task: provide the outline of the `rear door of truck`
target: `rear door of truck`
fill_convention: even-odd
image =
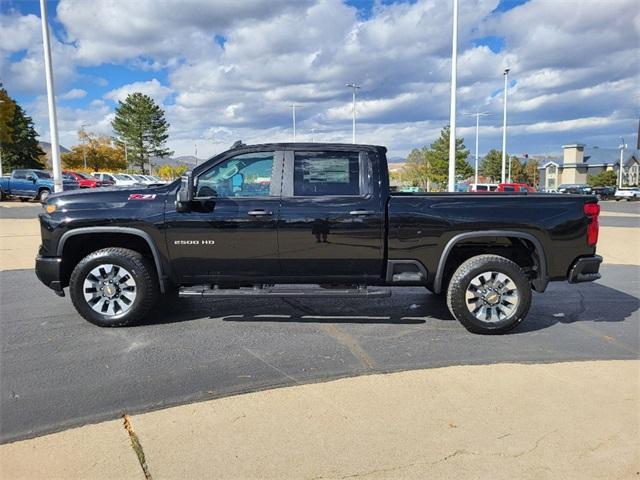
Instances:
[[[283,275],[299,278],[304,277],[307,282],[335,280],[358,281],[381,277],[383,270],[385,209],[381,197],[377,168],[372,164],[376,154],[347,146],[320,149],[303,146],[299,148],[285,151],[281,204],[278,222],[278,238],[280,262]]]

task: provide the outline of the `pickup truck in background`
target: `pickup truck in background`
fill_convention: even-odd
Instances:
[[[530,307],[533,290],[543,293],[550,281],[586,282],[598,279],[602,258],[596,255],[599,207],[595,196],[524,193],[390,193],[385,147],[366,145],[306,143],[267,144],[248,146],[237,143],[233,148],[202,163],[176,181],[165,186],[51,195],[40,218],[42,241],[35,269],[41,281],[61,296],[67,287],[76,310],[87,320],[101,326],[128,325],[140,319],[157,303],[159,295],[234,297],[272,296],[373,298],[390,295],[392,286],[422,286],[445,300],[452,315],[472,332],[492,334],[507,332],[523,321]]]
[[[16,197],[23,201],[32,200],[37,200],[44,202],[54,190],[54,183],[52,175],[48,171],[33,169],[19,169],[13,171],[10,176],[4,176],[0,178],[0,199],[4,199],[10,197]],[[79,184],[73,177],[63,174],[62,178],[63,184],[63,191],[79,189]]]
[[[620,188],[615,191],[614,196],[616,201],[624,200],[629,201],[640,199],[640,188],[628,187],[630,188]]]

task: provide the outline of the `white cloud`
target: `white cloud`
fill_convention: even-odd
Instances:
[[[87,96],[87,91],[82,89],[76,88],[74,88],[70,90],[57,97],[61,100],[70,100],[81,99]]]
[[[77,74],[77,67],[113,62],[133,70],[158,71],[153,80],[132,82],[109,91],[86,109],[61,109],[65,130],[73,133],[80,117],[107,132],[114,102],[137,90],[164,104],[171,127],[170,147],[180,154],[192,154],[195,142],[200,152],[212,153],[240,138],[249,141],[287,141],[291,139],[290,102],[298,103],[298,138],[309,139],[314,128],[316,140],[350,141],[351,95],[344,83],[355,81],[364,87],[358,93],[358,140],[388,145],[393,156],[431,142],[448,120],[451,24],[450,5],[439,0],[423,0],[390,4],[375,2],[371,17],[361,18],[356,9],[338,0],[271,1],[191,0],[138,0],[134,2],[93,1],[89,9],[82,0],[61,0],[56,15],[66,31],[53,42],[57,86],[62,98],[94,90],[81,82],[96,83],[102,79],[99,69],[94,77]],[[516,85],[510,89],[509,150],[548,151],[567,141],[616,140],[617,135],[636,130],[639,76],[640,12],[634,0],[616,0],[612,2],[533,0],[503,13],[493,12],[499,0],[461,1],[460,19],[458,112],[486,109],[494,115],[483,119],[481,151],[500,146],[502,98],[501,92],[503,67],[509,66]],[[0,17],[0,66],[4,83],[14,92],[43,93],[39,18],[12,12]],[[504,49],[497,54],[486,46],[475,46],[473,40],[488,35],[504,37]],[[473,119],[459,116],[460,134],[473,138]],[[39,114],[34,116],[38,125],[47,126]]]
[[[173,91],[172,89],[161,84],[156,78],[145,82],[136,82],[124,85],[116,89],[110,91],[105,94],[103,98],[115,101],[124,101],[129,94],[137,92],[147,95],[154,99],[157,103],[162,103]]]

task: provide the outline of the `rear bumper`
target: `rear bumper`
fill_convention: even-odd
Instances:
[[[38,278],[44,285],[54,290],[56,293],[64,295],[62,286],[61,285],[61,268],[62,258],[58,257],[43,257],[39,255],[36,259],[35,271]]]
[[[578,283],[595,281],[602,277],[599,271],[600,264],[602,263],[602,257],[598,255],[593,255],[595,256],[583,257],[576,260],[569,272],[569,277],[568,279],[569,283]]]

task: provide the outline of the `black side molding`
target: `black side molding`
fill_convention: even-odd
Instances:
[[[94,233],[117,233],[133,235],[140,237],[146,241],[152,253],[157,271],[159,284],[161,293],[165,293],[165,276],[164,278],[159,252],[151,236],[145,231],[135,228],[113,226],[115,227],[101,227],[86,227],[76,228],[68,231],[63,234],[59,241],[57,249],[57,255],[61,257],[64,249],[64,245],[67,239],[73,236],[78,235]]]
[[[538,265],[538,277],[532,283],[537,292],[544,292],[548,284],[549,280],[547,273],[547,265],[545,253],[541,242],[532,234],[525,232],[506,230],[487,230],[483,231],[473,231],[461,233],[450,239],[445,246],[440,258],[434,282],[434,293],[440,293],[442,289],[442,284],[446,262],[449,255],[456,243],[469,238],[490,237],[506,237],[521,238],[530,241],[534,247]]]

